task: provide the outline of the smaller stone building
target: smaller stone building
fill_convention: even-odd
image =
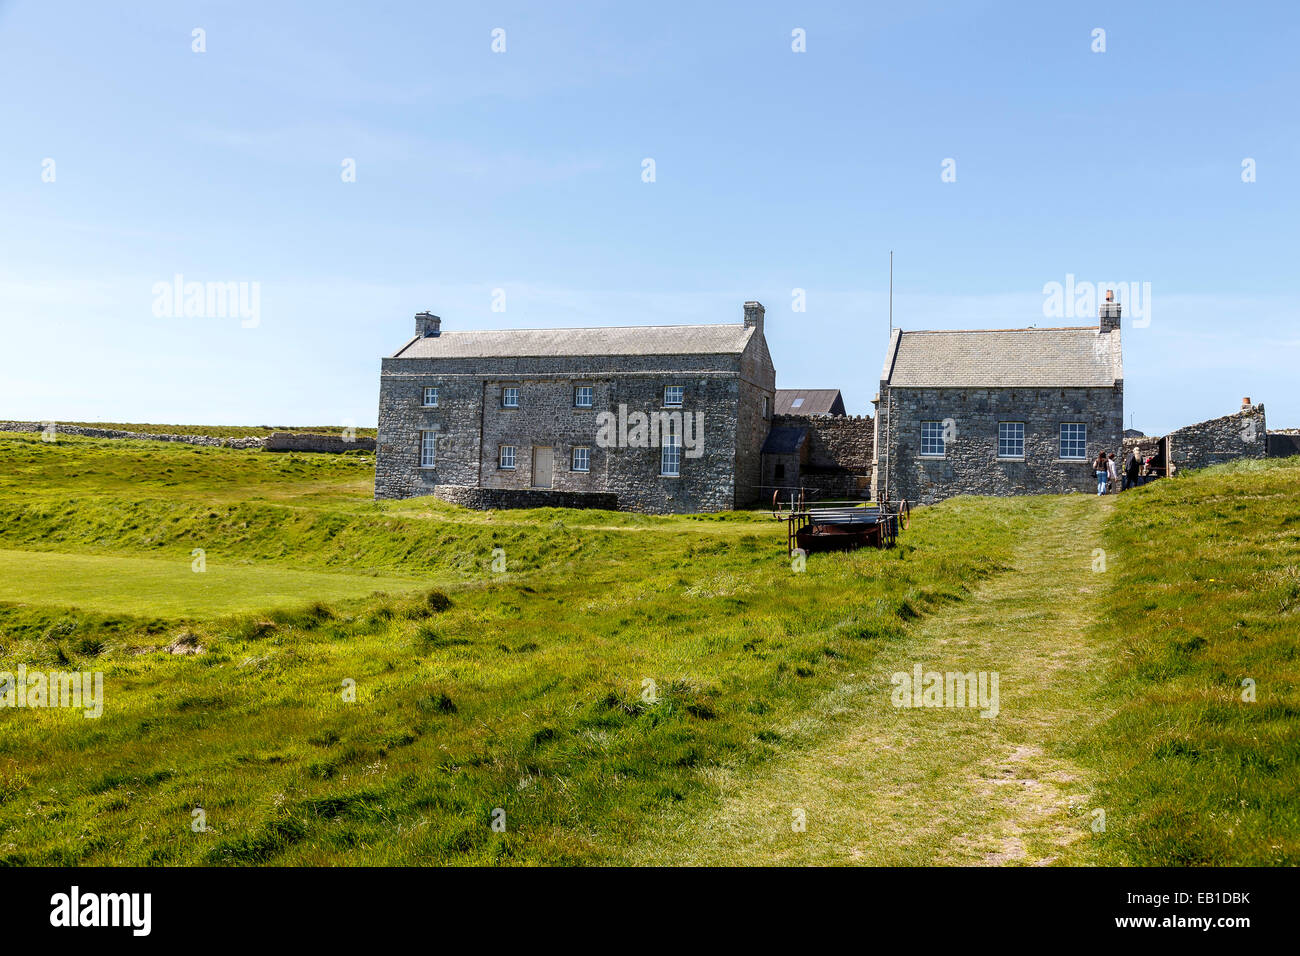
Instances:
[[[840,389],[777,389],[775,399],[775,414],[780,415],[793,415],[809,417],[820,416],[846,416],[846,410]]]
[[[1102,306],[1098,326],[1084,327],[925,331],[893,331],[881,376],[877,406],[873,499],[929,503],[960,494],[1006,495],[1096,490],[1091,462],[1099,451],[1119,452],[1123,429],[1123,376],[1119,304],[1110,299]]]
[[[870,493],[872,469],[874,422],[869,416],[830,415],[802,416],[785,414],[774,416],[771,430],[762,450],[763,483],[768,499],[774,490],[783,494],[804,492],[809,501],[835,499],[866,498]],[[838,396],[838,390],[825,390]]]

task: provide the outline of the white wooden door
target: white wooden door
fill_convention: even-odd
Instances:
[[[553,481],[553,447],[533,447],[532,461],[533,465],[533,488],[551,488]]]

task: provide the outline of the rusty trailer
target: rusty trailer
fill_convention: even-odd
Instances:
[[[787,522],[788,552],[793,555],[797,549],[807,553],[852,550],[866,546],[881,548],[893,547],[899,535],[910,524],[910,506],[904,498],[895,508],[879,504],[826,502],[810,508],[792,503],[791,509],[783,515],[778,507],[774,507],[774,516]]]

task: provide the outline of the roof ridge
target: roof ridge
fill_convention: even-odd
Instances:
[[[1029,332],[1052,331],[1100,331],[1099,326],[1091,325],[1089,326],[1043,327],[969,329],[939,329],[899,330],[903,335],[924,334],[951,334],[997,332]]]
[[[527,332],[550,332],[573,331],[584,332],[614,330],[681,329],[727,329],[742,331],[751,327],[735,323],[703,323],[699,324],[666,324],[558,327],[535,327],[512,329],[454,329],[441,331],[440,336],[470,333],[484,333],[495,332],[504,333]]]

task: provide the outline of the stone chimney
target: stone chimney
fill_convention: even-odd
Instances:
[[[1119,330],[1121,322],[1121,304],[1115,300],[1113,290],[1107,290],[1105,300],[1100,306],[1099,315],[1099,327],[1101,332],[1106,332]]]
[[[423,337],[435,337],[440,335],[440,328],[441,318],[426,311],[415,314],[416,335]]]
[[[763,326],[765,311],[764,305],[756,301],[746,301],[744,304],[744,326],[756,328],[760,334],[763,332]]]

